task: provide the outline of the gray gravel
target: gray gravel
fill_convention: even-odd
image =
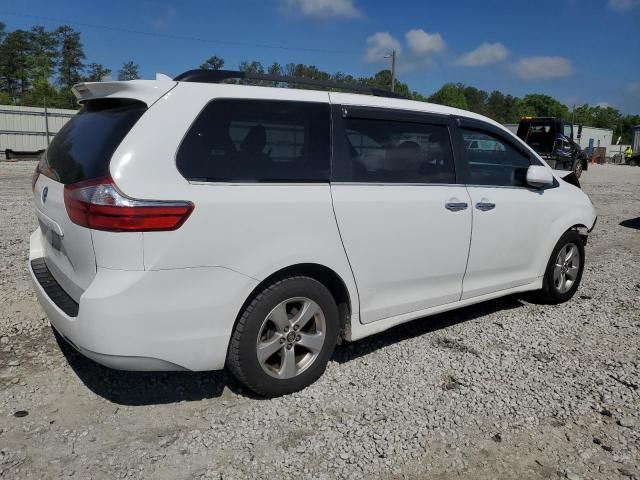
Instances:
[[[621,166],[593,166],[583,177],[584,187],[598,208],[599,222],[589,241],[584,281],[573,301],[559,306],[543,306],[517,296],[410,323],[356,343],[339,346],[322,379],[303,392],[273,400],[255,399],[224,373],[143,374],[118,372],[103,368],[58,344],[31,291],[26,270],[28,235],[37,226],[30,202],[30,177],[34,164],[28,163],[0,164],[0,478],[279,478],[348,479],[389,478],[530,478],[609,479],[640,478],[640,218],[640,168]]]

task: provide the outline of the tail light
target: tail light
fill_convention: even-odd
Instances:
[[[112,179],[108,177],[104,177],[64,186],[64,203],[70,219],[75,223],[86,228],[116,232],[142,232],[176,230],[186,221],[194,208],[193,203],[185,201],[162,201],[134,199],[126,196],[118,190]]]

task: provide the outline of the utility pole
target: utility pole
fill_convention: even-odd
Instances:
[[[49,123],[48,116],[47,100],[48,86],[49,86],[45,71],[43,69],[43,82],[44,90],[43,95],[44,117],[45,122],[46,142],[48,148],[50,141]]]
[[[395,81],[396,59],[396,50],[394,49],[391,54],[385,56],[384,58],[391,58],[392,62],[391,69],[391,92],[395,92]]]
[[[392,57],[391,78],[391,92],[395,92],[395,79],[396,59],[396,50],[392,50]]]
[[[46,143],[49,147],[50,139],[49,125],[48,118],[48,111],[47,107],[46,92],[44,96],[43,95],[44,111],[45,128],[46,134]]]

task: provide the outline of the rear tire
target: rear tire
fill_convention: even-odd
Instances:
[[[275,279],[258,292],[241,313],[231,338],[227,362],[230,371],[243,385],[261,396],[272,397],[296,392],[315,382],[323,373],[336,345],[339,328],[338,310],[334,298],[326,287],[311,277],[296,276]]]
[[[585,255],[583,240],[577,232],[573,231],[566,231],[558,241],[549,259],[543,279],[543,287],[538,296],[546,303],[557,304],[565,302],[572,298],[579,286],[582,276],[584,267]]]

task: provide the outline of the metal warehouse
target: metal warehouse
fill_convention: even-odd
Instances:
[[[29,154],[37,154],[47,148],[48,142],[77,111],[68,109],[48,109],[45,114],[45,108],[4,105],[0,105],[0,158],[9,159],[13,155],[24,153]]]

